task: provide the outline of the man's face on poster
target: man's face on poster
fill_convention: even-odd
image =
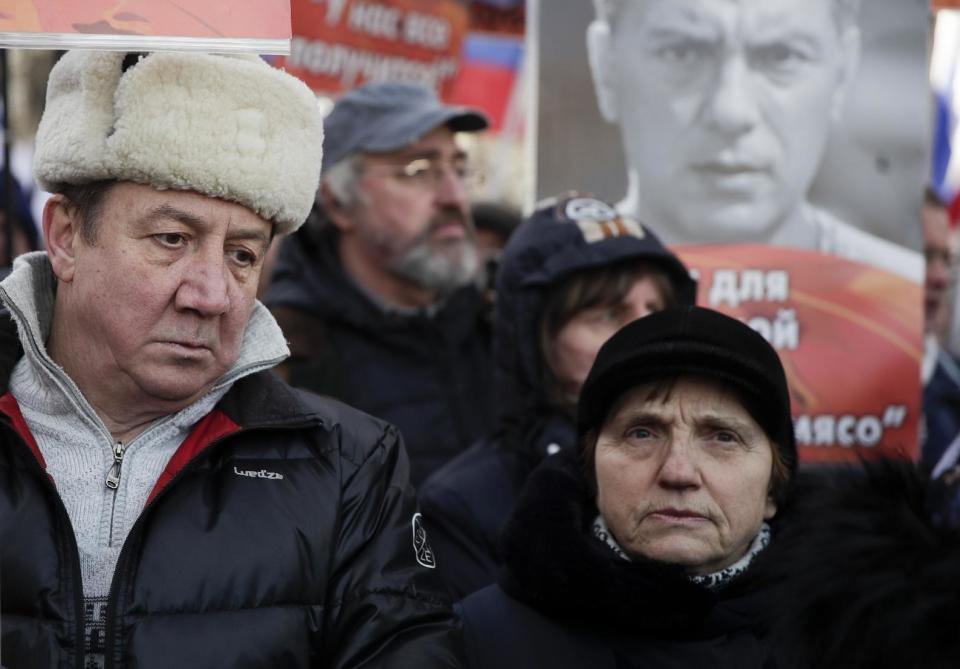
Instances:
[[[669,240],[711,242],[764,241],[797,214],[821,161],[831,125],[842,110],[844,91],[857,63],[860,31],[853,25],[842,26],[835,13],[836,0],[613,0],[616,7],[608,23],[598,19],[588,33],[588,43],[601,109],[608,120],[620,123],[628,161],[637,178],[640,218],[660,229]]]

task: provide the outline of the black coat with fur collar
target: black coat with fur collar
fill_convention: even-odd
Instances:
[[[766,551],[769,558],[756,576],[779,583],[774,615],[778,622],[774,636],[780,669],[903,669],[909,667],[937,669],[960,668],[960,471],[948,472],[943,479],[931,483],[923,470],[906,461],[880,461],[861,466],[802,473],[799,478],[793,508],[789,508],[782,532]]]
[[[574,456],[562,453],[550,458],[533,474],[501,540],[505,563],[499,584],[471,595],[461,604],[469,666],[479,668],[545,668],[636,669],[652,667],[725,667],[740,669],[774,666],[767,661],[766,593],[755,586],[749,572],[715,593],[691,583],[677,567],[650,562],[624,562],[593,536],[590,528],[598,512]]]

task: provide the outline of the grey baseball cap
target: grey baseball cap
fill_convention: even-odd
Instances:
[[[388,81],[367,84],[349,91],[338,99],[333,109],[324,121],[323,171],[350,155],[359,152],[389,152],[408,146],[435,128],[445,125],[455,132],[463,131],[470,132],[482,130],[490,126],[487,118],[480,110],[443,104],[432,89],[415,83]]]

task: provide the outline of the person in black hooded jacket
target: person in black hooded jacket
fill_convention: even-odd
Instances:
[[[438,568],[454,595],[461,597],[494,582],[500,559],[496,545],[498,534],[530,472],[546,457],[574,446],[573,414],[579,388],[602,342],[626,322],[667,307],[694,303],[696,286],[683,264],[644,226],[619,216],[609,204],[573,192],[544,202],[513,234],[502,256],[497,285],[495,344],[498,428],[431,476],[420,490],[421,505],[438,558]]]
[[[778,508],[788,502],[797,461],[786,376],[776,353],[762,337],[740,321],[707,309],[688,307],[660,312],[626,325],[602,347],[581,392],[577,415],[578,452],[565,451],[545,461],[532,475],[502,535],[503,567],[498,583],[473,594],[460,603],[468,665],[477,669],[508,667],[609,669],[679,667],[769,668],[773,665],[769,632],[771,587],[754,575],[779,537]]]

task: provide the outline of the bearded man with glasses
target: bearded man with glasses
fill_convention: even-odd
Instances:
[[[466,154],[455,140],[455,133],[482,131],[489,123],[479,111],[442,104],[431,89],[411,83],[379,82],[356,88],[340,98],[324,123],[324,159],[316,205],[303,231],[283,243],[265,300],[291,342],[292,357],[282,370],[292,384],[333,396],[396,424],[403,431],[411,458],[412,480],[418,483],[486,431],[492,421],[489,313],[477,287],[479,264],[468,196],[475,177]]]

